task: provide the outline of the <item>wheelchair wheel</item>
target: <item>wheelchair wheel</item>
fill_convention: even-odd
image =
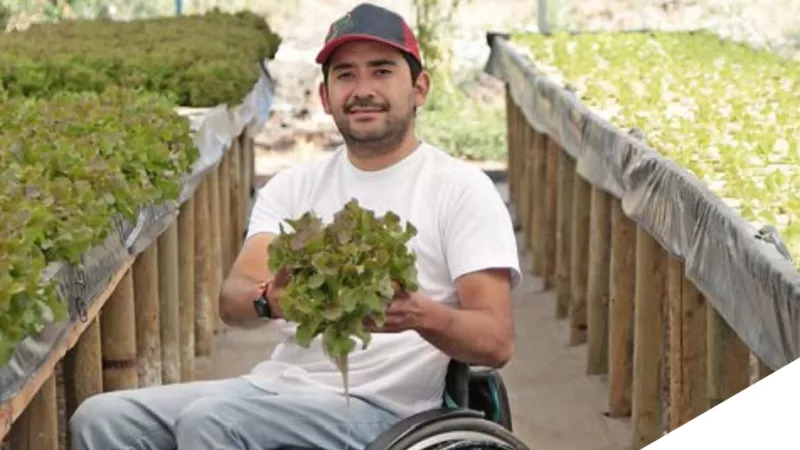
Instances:
[[[409,434],[392,446],[389,450],[526,450],[530,450],[527,446],[502,426],[482,418],[472,417],[459,417],[441,421],[424,427]]]

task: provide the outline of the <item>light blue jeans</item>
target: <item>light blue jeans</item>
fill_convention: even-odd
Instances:
[[[361,450],[400,419],[394,414],[351,396],[349,410],[345,397],[328,393],[312,392],[300,394],[268,392],[241,378],[175,384],[98,394],[85,400],[70,419],[72,450],[194,450],[279,449],[283,447],[296,447],[325,450]]]

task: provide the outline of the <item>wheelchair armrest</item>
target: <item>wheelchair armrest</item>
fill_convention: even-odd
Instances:
[[[403,419],[396,423],[369,445],[365,450],[383,450],[388,449],[392,445],[412,432],[423,427],[442,420],[460,417],[472,417],[483,418],[484,416],[481,412],[463,408],[454,409],[446,408],[440,408],[418,413]]]

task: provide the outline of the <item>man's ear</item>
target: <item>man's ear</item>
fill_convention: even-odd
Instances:
[[[418,108],[423,106],[425,102],[430,91],[431,80],[429,74],[423,70],[419,75],[416,82],[414,87],[415,93],[415,103]]]
[[[319,85],[319,93],[323,107],[324,113],[331,115],[331,109],[329,101],[328,92],[323,80]]]

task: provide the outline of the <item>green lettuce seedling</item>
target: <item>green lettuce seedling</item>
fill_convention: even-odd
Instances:
[[[282,269],[288,272],[290,279],[280,300],[280,307],[285,318],[298,324],[295,337],[298,344],[307,348],[317,336],[322,335],[323,348],[342,374],[345,393],[349,402],[348,371],[348,356],[356,347],[355,336],[362,341],[362,349],[366,349],[371,340],[371,333],[365,327],[365,321],[370,319],[379,326],[383,325],[387,308],[395,294],[395,282],[402,291],[412,292],[417,289],[416,257],[405,244],[418,233],[411,223],[402,224],[398,215],[390,211],[378,218],[373,211],[361,207],[355,198],[334,215],[333,222],[325,226],[319,217],[309,211],[297,219],[286,220],[293,230],[288,231],[281,225],[279,234],[269,246],[269,268],[274,274]]]

